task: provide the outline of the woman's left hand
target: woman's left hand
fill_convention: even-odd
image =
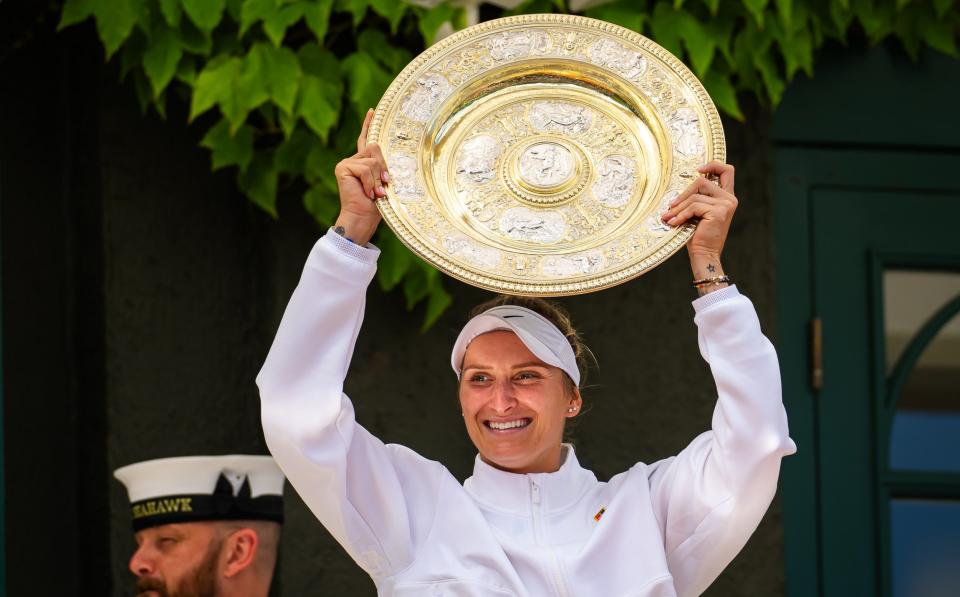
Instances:
[[[695,218],[700,219],[695,232],[687,245],[694,277],[698,279],[719,276],[723,274],[720,261],[723,248],[738,201],[734,193],[734,167],[714,160],[698,170],[703,175],[681,192],[662,216],[663,221],[672,226],[679,226]],[[719,178],[719,185],[706,177],[713,174]]]

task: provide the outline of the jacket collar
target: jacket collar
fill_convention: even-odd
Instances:
[[[592,472],[581,467],[576,457],[574,447],[569,444],[563,444],[560,469],[552,473],[538,473],[520,474],[503,471],[487,464],[477,455],[472,476],[465,481],[464,488],[471,497],[482,506],[497,510],[526,515],[530,513],[532,504],[536,498],[535,493],[539,493],[540,506],[545,511],[556,511],[565,509],[573,505],[591,487],[597,483],[596,478]]]

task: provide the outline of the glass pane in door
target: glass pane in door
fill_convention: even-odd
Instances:
[[[891,576],[893,597],[955,597],[960,591],[960,501],[896,498],[891,500]]]
[[[890,440],[890,465],[892,469],[903,470],[960,472],[960,314],[956,314],[936,331],[934,336],[907,377],[899,395],[893,398],[896,402]],[[926,322],[943,307],[960,296],[960,274],[951,272],[936,272],[889,270],[884,275],[885,331],[888,371],[892,369]]]

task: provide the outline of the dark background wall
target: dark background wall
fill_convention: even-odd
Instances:
[[[51,22],[32,22],[36,35],[0,60],[0,196],[3,247],[5,445],[6,449],[9,595],[124,595],[133,592],[126,562],[133,548],[125,494],[109,473],[117,467],[147,458],[202,453],[264,452],[254,378],[310,247],[320,233],[292,195],[281,200],[279,222],[254,209],[235,189],[230,173],[210,174],[208,153],[195,147],[205,125],[185,126],[185,106],[172,102],[168,121],[139,113],[132,88],[117,83],[116,67],[106,64],[90,27],[54,36]],[[686,257],[680,254],[644,277],[608,291],[563,300],[601,364],[585,394],[588,407],[573,434],[580,459],[604,479],[641,460],[649,462],[673,454],[709,425],[716,391],[697,350]],[[455,305],[428,333],[419,334],[422,312],[406,313],[401,296],[372,290],[347,389],[357,406],[359,420],[385,441],[402,443],[445,464],[460,480],[469,475],[475,453],[462,428],[447,354],[468,309],[488,294],[448,279]],[[757,306],[765,329],[773,330],[773,265],[770,222],[768,113],[750,106],[746,124],[726,121],[729,161],[736,164],[739,210],[723,262]],[[276,594],[293,596],[374,594],[372,586],[290,491]],[[775,595],[783,593],[783,548],[779,508],[776,502],[745,550],[709,591],[709,595]],[[62,574],[47,574],[53,554],[63,566]]]

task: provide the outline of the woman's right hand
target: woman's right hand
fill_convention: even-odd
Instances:
[[[370,241],[381,219],[375,199],[386,196],[384,187],[389,181],[386,164],[379,146],[374,143],[367,144],[366,140],[368,129],[374,114],[372,108],[366,115],[358,141],[356,154],[339,162],[334,169],[340,196],[341,210],[334,226],[339,233],[357,244],[363,245]]]

